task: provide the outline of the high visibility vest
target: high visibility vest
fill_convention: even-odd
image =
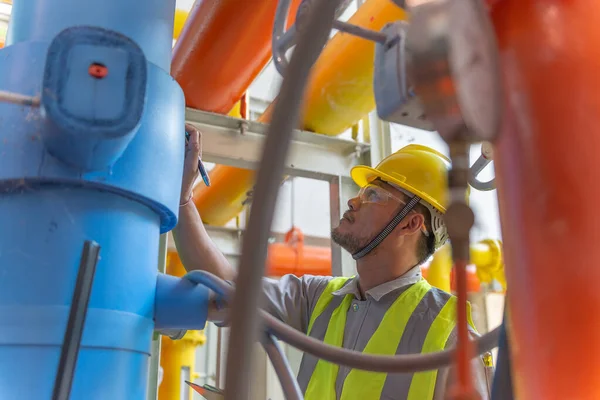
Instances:
[[[386,312],[379,326],[364,348],[363,353],[383,355],[395,355],[397,349],[410,317],[423,298],[433,288],[426,280],[422,279],[403,292]],[[364,400],[379,399],[387,377],[387,373],[381,373],[352,369],[344,381],[340,400]],[[456,324],[456,296],[451,296],[430,325],[421,349],[415,349],[414,353],[426,353],[444,350],[448,339]],[[339,366],[320,359],[312,374],[305,392],[305,400],[336,400],[336,383]],[[354,295],[347,294],[339,305],[332,313],[325,334],[324,343],[342,348],[347,314]],[[437,370],[413,373],[407,400],[427,400],[433,398],[437,375]],[[308,328],[309,335],[316,319],[323,313],[334,297],[332,293],[342,288],[349,278],[341,277],[331,280],[319,298],[312,312]],[[469,304],[468,313],[469,324],[474,330]]]

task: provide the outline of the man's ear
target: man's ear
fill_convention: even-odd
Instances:
[[[425,222],[424,216],[419,213],[409,213],[404,219],[401,224],[402,229],[401,230],[402,234],[407,235],[411,235],[420,231]]]

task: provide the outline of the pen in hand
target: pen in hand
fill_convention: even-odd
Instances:
[[[200,157],[198,159],[198,169],[204,183],[207,187],[210,187],[210,179],[206,170]],[[186,138],[186,142],[189,142],[189,134],[186,129],[185,134]]]

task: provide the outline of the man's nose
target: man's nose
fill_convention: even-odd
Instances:
[[[347,204],[350,210],[355,211],[359,209],[360,207],[361,202],[359,198],[357,197],[353,197],[348,200]]]

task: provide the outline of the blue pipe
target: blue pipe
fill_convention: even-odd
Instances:
[[[164,71],[170,71],[175,7],[176,0],[113,0],[93,1],[71,0],[19,0],[13,2],[11,17],[11,22],[7,31],[6,46],[24,42],[48,42],[64,29],[77,25],[95,26],[121,33],[136,42],[144,53],[148,61]]]
[[[179,329],[183,327],[187,329],[200,330],[204,330],[208,314],[209,292],[208,287],[185,278],[183,279],[164,274],[159,274],[156,290],[155,330],[168,330]]]
[[[47,399],[51,397],[83,244],[92,239],[102,247],[94,281],[70,398],[74,399],[145,399],[151,342],[154,325],[159,235],[172,229],[177,220],[184,151],[184,97],[181,89],[169,74],[175,0],[107,0],[95,2],[76,0],[22,0],[15,2],[6,47],[0,51],[0,89],[42,98],[39,109],[0,102],[0,291],[0,399]],[[200,305],[193,301],[181,305]],[[186,320],[179,321],[186,328]]]

